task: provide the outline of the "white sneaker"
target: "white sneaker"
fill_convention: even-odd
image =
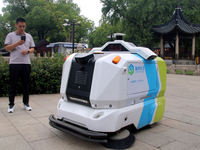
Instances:
[[[23,108],[28,111],[31,111],[33,109],[28,105],[24,105]]]
[[[8,111],[8,113],[13,113],[14,111],[14,106],[9,106]]]

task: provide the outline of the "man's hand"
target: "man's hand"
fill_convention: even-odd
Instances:
[[[25,41],[24,40],[20,40],[16,43],[19,45],[21,45],[25,43]]]
[[[25,43],[25,41],[23,40],[19,40],[19,41],[13,44],[7,45],[5,47],[6,51],[11,51],[12,50],[19,45],[21,45]]]
[[[22,55],[26,55],[28,52],[28,51],[24,49],[21,53]]]

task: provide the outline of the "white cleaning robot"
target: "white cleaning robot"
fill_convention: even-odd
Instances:
[[[57,106],[57,117],[49,115],[50,125],[60,130],[89,141],[103,143],[103,145],[109,148],[127,148],[134,144],[135,137],[126,130],[127,127],[133,126],[137,129],[150,125],[162,119],[165,109],[165,99],[164,95],[166,88],[166,63],[148,48],[140,47],[136,47],[133,43],[122,41],[122,34],[116,34],[117,41],[108,42],[100,48],[94,48],[88,53],[74,53],[68,56],[63,66],[62,78],[60,91],[61,97]],[[122,137],[116,136],[121,133]],[[123,144],[119,144],[121,140]]]

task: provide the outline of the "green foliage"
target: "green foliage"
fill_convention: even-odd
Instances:
[[[81,18],[80,16],[78,20],[81,21],[81,26],[76,26],[75,29],[75,42],[79,43],[82,42],[86,42],[88,38],[88,34],[92,32],[94,29],[94,22],[90,20],[83,16]]]
[[[122,32],[123,32],[122,26],[121,22],[119,22],[114,26],[112,26],[105,22],[103,22],[100,27],[97,27],[94,31],[90,33],[89,38],[89,47],[100,47],[106,43],[106,42],[111,41],[111,39],[107,38],[108,35],[112,35],[111,34],[111,31],[113,35],[113,33]],[[114,37],[112,40],[115,40]]]
[[[62,68],[64,61],[65,55],[61,54],[55,54],[53,58],[45,57],[47,58],[38,58],[38,57],[32,60],[31,61],[31,70],[29,86],[29,90],[30,94],[41,94],[58,93],[60,89],[61,80],[62,72]],[[8,96],[9,84],[9,62],[4,60],[1,56],[0,59],[0,96]],[[17,92],[16,90],[17,95],[18,95],[22,94],[22,88],[21,79],[20,79],[17,86]]]
[[[200,1],[194,0],[180,0],[182,1],[174,0],[118,0],[100,0],[103,4],[102,12],[104,16],[103,20],[110,26],[115,26],[120,22],[123,28],[122,32],[126,34],[125,40],[132,42],[138,46],[144,46],[152,48],[160,43],[160,39],[155,36],[151,29],[153,25],[160,25],[168,22],[171,18],[176,7],[181,6],[183,13],[187,20],[191,22],[200,24]],[[199,52],[198,48],[197,49]]]
[[[94,24],[91,20],[89,20],[83,16],[80,16],[80,9],[77,4],[76,4],[71,0],[58,0],[54,2],[51,0],[4,0],[4,4],[5,3],[9,4],[3,8],[3,16],[0,15],[0,46],[3,43],[7,34],[1,36],[1,33],[6,31],[13,31],[15,28],[15,22],[16,18],[21,17],[25,18],[27,26],[26,28],[26,32],[32,35],[35,42],[41,39],[46,39],[50,42],[63,42],[67,40],[69,36],[68,33],[68,27],[72,30],[72,26],[63,27],[64,19],[68,19],[71,21],[76,18],[76,22],[81,21],[82,27],[76,26],[75,35],[75,41],[79,42],[82,39],[87,39],[88,33],[93,30]],[[2,16],[4,19],[2,23],[1,19]]]
[[[193,75],[193,71],[186,71],[185,74],[188,75]],[[176,74],[183,74],[183,71],[176,71]]]
[[[37,36],[38,39],[44,39],[46,34],[55,28],[56,24],[51,15],[50,12],[46,11],[45,7],[39,6],[35,6],[25,17],[27,26],[26,30],[34,37],[35,36]]]
[[[189,75],[193,75],[193,71],[186,71],[186,74]]]
[[[64,55],[60,54],[55,54],[53,58],[37,58],[32,60],[31,62],[31,66],[30,85],[30,93],[33,94],[54,93],[58,93],[60,89],[61,78],[62,74],[62,68],[64,61]]]
[[[10,30],[11,28],[6,25],[6,22],[5,17],[4,17],[0,15],[0,48],[4,47],[4,43],[6,35],[12,30]]]
[[[8,96],[9,82],[9,62],[4,60],[2,56],[0,56],[0,96]]]
[[[158,42],[155,38],[151,29],[153,25],[166,23],[170,18],[172,14],[178,3],[178,1],[174,0],[171,1],[165,0],[160,1],[156,0],[122,0],[102,0],[100,1],[104,4],[103,5],[102,11],[105,17],[105,20],[112,25],[113,25],[117,24],[120,20],[122,27],[123,25],[123,31],[126,35],[125,39],[128,41],[132,42],[138,46],[154,47],[153,46]]]

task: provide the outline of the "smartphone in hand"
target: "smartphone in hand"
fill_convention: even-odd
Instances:
[[[22,35],[21,37],[21,41],[22,40],[26,41],[26,35]]]

